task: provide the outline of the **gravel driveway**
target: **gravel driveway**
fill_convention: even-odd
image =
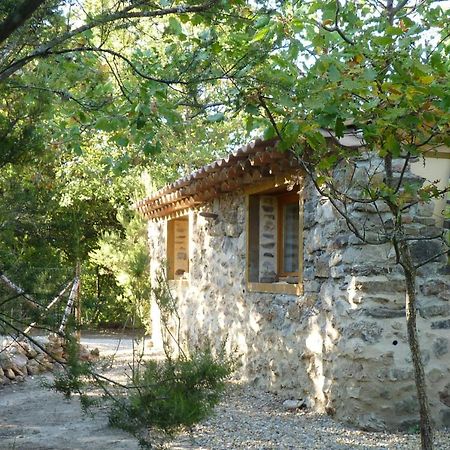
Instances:
[[[418,435],[375,433],[362,432],[335,422],[331,418],[304,411],[290,412],[283,408],[281,399],[246,386],[230,385],[222,401],[210,419],[186,432],[181,433],[166,448],[176,450],[275,449],[279,450],[310,449],[340,450],[349,449],[400,449],[408,450],[419,449],[420,440]],[[0,450],[138,450],[137,441],[123,432],[109,427],[105,409],[97,408],[93,416],[87,416],[82,413],[77,399],[65,400],[61,395],[42,387],[42,377],[29,377],[25,383],[6,386],[0,389]],[[82,343],[91,348],[99,348],[101,356],[116,355],[116,367],[106,375],[124,380],[123,371],[132,354],[132,338],[119,340],[117,336],[90,336],[83,336]],[[450,450],[450,432],[440,432],[437,437],[436,450]]]

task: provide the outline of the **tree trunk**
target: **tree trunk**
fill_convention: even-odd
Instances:
[[[399,244],[400,263],[404,270],[406,285],[406,320],[409,345],[414,369],[415,381],[418,396],[420,420],[421,444],[422,450],[433,450],[433,431],[430,411],[428,398],[426,390],[426,384],[424,368],[421,354],[416,325],[416,272],[412,260],[410,250],[408,243],[404,241]]]

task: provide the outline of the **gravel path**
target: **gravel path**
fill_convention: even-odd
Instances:
[[[275,396],[244,386],[232,384],[227,390],[222,401],[215,410],[211,418],[193,428],[189,433],[181,432],[166,448],[174,450],[223,450],[235,449],[284,450],[317,449],[324,450],[364,449],[371,450],[384,449],[412,450],[420,448],[419,435],[376,433],[363,432],[335,422],[329,417],[304,411],[288,412],[283,408],[281,400]],[[43,388],[39,377],[29,377],[25,383],[6,386],[0,389],[0,450],[138,450],[137,440],[121,431],[110,428],[107,423],[106,409],[97,408],[93,417],[82,414],[77,398],[67,402],[61,395]],[[119,343],[116,336],[84,336],[82,342],[91,348],[98,347],[102,356],[116,354],[116,367],[105,374],[124,381],[123,369],[131,359],[132,349],[132,339],[124,339]],[[450,450],[450,431],[437,433],[436,450]]]
[[[190,434],[185,433],[177,437],[169,447],[174,450],[183,450],[192,449],[201,450],[212,449],[217,450],[234,449],[285,450],[310,449],[345,450],[349,449],[368,450],[388,449],[411,450],[420,448],[420,435],[364,432],[336,422],[329,417],[305,411],[289,412],[283,408],[282,401],[275,396],[248,387],[238,386],[231,386],[212,417],[204,423],[195,427]],[[450,450],[450,431],[437,433],[436,450]]]

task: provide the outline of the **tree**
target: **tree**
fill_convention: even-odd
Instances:
[[[25,138],[48,132],[57,147],[62,143],[76,154],[83,154],[87,136],[98,136],[122,150],[122,155],[109,163],[119,174],[135,158],[159,159],[163,168],[168,158],[180,167],[182,162],[174,152],[161,150],[161,137],[167,131],[179,141],[180,133],[196,123],[199,131],[203,118],[210,131],[217,125],[239,140],[243,133],[240,118],[249,136],[263,132],[265,137],[279,136],[282,148],[295,148],[321,193],[330,197],[356,235],[367,242],[370,238],[358,224],[353,224],[350,205],[365,204],[375,207],[383,202],[391,218],[389,227],[382,216],[376,240],[392,242],[405,275],[407,296],[407,321],[418,390],[423,448],[432,448],[432,435],[415,328],[415,269],[410,260],[410,241],[427,237],[407,235],[402,216],[421,201],[425,202],[442,194],[432,183],[427,189],[412,183],[405,176],[409,161],[442,144],[449,145],[449,119],[450,97],[448,92],[450,13],[439,1],[426,0],[418,1],[400,0],[343,2],[339,0],[300,2],[248,3],[244,1],[195,4],[187,3],[172,7],[160,7],[145,1],[103,2],[85,1],[85,10],[74,8],[69,1],[45,1],[26,21],[9,19],[26,4],[37,5],[31,1],[6,2],[1,17],[6,30],[0,57],[0,99],[5,106],[0,113],[0,132]],[[335,182],[335,170],[351,167],[350,155],[340,148],[338,141],[349,124],[361,133],[367,149],[382,162],[383,170],[355,191]],[[332,129],[333,152],[320,129]],[[235,117],[236,131],[223,125],[224,117]],[[393,160],[402,160],[404,169],[395,175]],[[20,126],[28,121],[31,132],[25,135]],[[37,99],[42,94],[49,100],[47,107]],[[200,131],[200,140],[210,138],[209,132]]]
[[[88,256],[104,233],[124,233],[116,216],[118,210],[130,207],[142,170],[151,168],[153,184],[159,185],[207,162],[211,154],[224,147],[233,123],[221,124],[221,132],[212,120],[206,127],[194,112],[182,114],[177,110],[189,107],[187,81],[180,78],[187,75],[181,64],[194,64],[174,46],[175,37],[183,35],[182,24],[201,27],[208,17],[190,15],[212,9],[215,2],[167,8],[150,5],[147,1],[120,2],[83,1],[83,8],[71,1],[32,2],[2,2],[0,17],[2,24],[0,66],[0,133],[2,141],[0,181],[3,193],[0,205],[5,219],[2,229],[2,268],[28,291],[45,291],[49,295],[63,283],[79,258],[84,263],[83,282],[85,296],[91,299],[98,294],[100,278],[106,282],[103,293],[118,288],[107,275],[98,274]],[[52,283],[42,274],[53,269]],[[156,17],[161,23],[159,29],[153,30]],[[186,92],[176,91],[175,86],[186,86]],[[54,267],[59,267],[61,277],[55,276]],[[187,106],[176,104],[184,98]],[[179,144],[173,152],[173,141]]]
[[[417,235],[405,226],[403,218],[417,204],[443,195],[447,189],[440,191],[433,182],[427,188],[406,178],[409,161],[444,144],[449,145],[449,113],[450,99],[448,90],[449,12],[442,9],[437,2],[348,2],[331,1],[303,4],[284,4],[282,8],[260,15],[249,34],[248,45],[240,47],[241,54],[258,55],[262,50],[268,55],[265,60],[254,58],[255,65],[244,68],[245,76],[239,80],[249,117],[247,123],[250,129],[259,127],[264,120],[268,123],[266,137],[277,135],[283,147],[295,149],[320,193],[328,197],[361,242],[378,243],[391,242],[405,277],[407,327],[417,387],[421,425],[422,449],[433,449],[432,429],[416,327],[416,270],[427,262],[434,261],[447,252],[448,247],[417,264],[411,259],[411,242],[423,239],[443,238],[439,231],[432,235]],[[366,148],[379,162],[363,181],[355,182],[352,159],[359,153],[346,151],[338,143],[348,126],[359,132]],[[376,209],[383,203],[391,221],[382,214],[378,215],[379,222],[372,236],[354,217],[354,208],[358,203]],[[398,173],[393,170],[393,160],[404,161]],[[324,129],[331,130],[327,139],[323,134]],[[335,178],[338,168],[342,177]]]

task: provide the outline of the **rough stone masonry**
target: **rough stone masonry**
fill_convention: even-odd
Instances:
[[[219,347],[225,340],[228,351],[236,349],[241,358],[240,375],[248,382],[277,393],[285,399],[303,399],[309,407],[332,414],[338,419],[368,429],[407,429],[418,422],[416,393],[405,323],[405,286],[401,268],[395,264],[395,253],[389,244],[373,245],[362,244],[348,229],[344,221],[326,198],[322,198],[312,186],[306,185],[305,192],[303,234],[303,293],[299,295],[253,292],[247,289],[246,204],[244,191],[232,192],[189,212],[189,275],[184,279],[171,282],[172,291],[177,300],[183,336],[192,346],[208,341]],[[438,426],[450,426],[450,282],[445,257],[418,269],[418,326],[433,416]],[[167,221],[149,223],[152,280],[166,262]],[[405,219],[407,227],[419,235],[427,236],[433,232],[432,205],[416,204]],[[416,261],[425,259],[439,250],[439,243],[432,241],[415,241],[412,250]],[[388,213],[380,204],[381,212],[364,205],[357,205],[352,214],[366,222]],[[157,307],[153,306],[153,321],[155,345],[160,331]],[[200,211],[214,211],[218,218],[201,216]]]

